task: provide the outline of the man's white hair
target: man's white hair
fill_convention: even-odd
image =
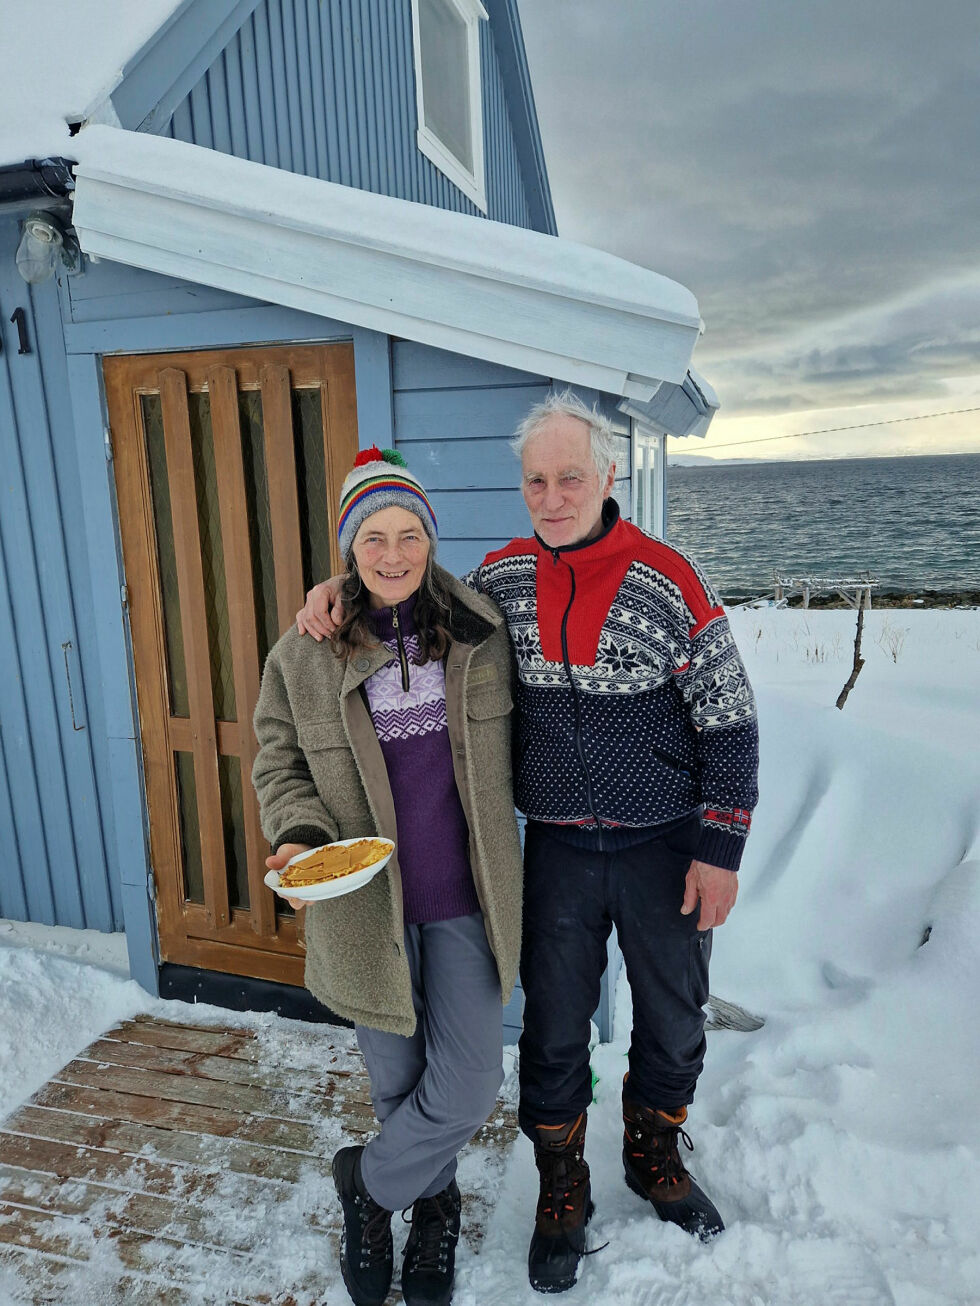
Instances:
[[[598,411],[597,407],[590,408],[569,388],[559,394],[551,393],[546,399],[532,407],[518,426],[510,443],[511,450],[520,458],[527,443],[552,417],[571,417],[581,421],[588,427],[592,457],[599,475],[600,483],[604,482],[615,460],[616,451],[614,430],[611,421]]]

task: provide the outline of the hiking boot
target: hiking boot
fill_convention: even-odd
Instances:
[[[344,1225],[340,1245],[340,1262],[344,1282],[355,1306],[382,1306],[389,1291],[393,1270],[393,1253],[391,1227],[392,1212],[381,1207],[368,1195],[361,1176],[362,1145],[340,1148],[333,1158],[332,1175],[343,1207]]]
[[[401,1280],[401,1289],[406,1306],[448,1306],[453,1290],[456,1246],[459,1238],[461,1201],[458,1187],[454,1179],[447,1188],[429,1198],[418,1198],[412,1206],[411,1228],[406,1245]]]
[[[558,1293],[573,1287],[581,1257],[585,1254],[586,1226],[593,1212],[589,1168],[583,1157],[587,1115],[583,1112],[574,1121],[555,1126],[536,1126],[535,1161],[540,1177],[540,1193],[536,1209],[535,1228],[530,1245],[528,1261],[530,1285],[538,1292]]]
[[[687,1117],[687,1109],[683,1106],[673,1113],[642,1106],[623,1095],[624,1138],[623,1157],[626,1183],[636,1193],[651,1203],[661,1220],[672,1222],[704,1241],[723,1231],[724,1224],[715,1206],[686,1170],[678,1150],[678,1137],[682,1140],[686,1148],[693,1151],[693,1142],[682,1127]]]

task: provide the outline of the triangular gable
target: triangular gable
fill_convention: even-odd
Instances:
[[[124,69],[122,82],[110,97],[118,124],[128,129],[157,133],[166,126],[175,108],[213,64],[262,0],[184,0],[178,11],[134,56]]]
[[[525,49],[516,0],[483,0],[489,14],[518,154],[520,158],[534,229],[557,236],[557,227]]]
[[[120,8],[108,0],[37,0],[31,21],[10,19],[0,53],[0,166],[46,157],[76,158],[71,134],[86,124],[103,122],[154,135],[161,134],[279,168],[463,212],[477,211],[449,178],[416,150],[410,0],[380,6],[372,0],[307,4],[305,0],[152,0]],[[515,0],[489,0],[481,45],[486,144],[487,217],[555,235],[556,227]],[[33,37],[37,22],[60,35],[57,43],[42,49]]]
[[[222,49],[211,39],[204,54],[190,63],[164,92],[157,83],[179,64],[166,56],[158,75],[145,71],[129,79],[131,105],[117,105],[122,126],[163,135],[288,171],[463,212],[478,212],[468,197],[418,152],[410,0],[381,5],[371,0],[309,6],[305,0],[260,0],[221,29],[231,33]],[[557,234],[519,22],[513,0],[490,0],[481,41],[488,217],[514,225]],[[158,51],[143,62],[161,65]]]

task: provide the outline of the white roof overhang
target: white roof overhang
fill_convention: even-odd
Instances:
[[[665,382],[683,387],[701,326],[696,300],[686,288],[654,272],[598,250],[533,231],[297,175],[173,140],[96,124],[80,133],[73,221],[83,252],[297,309],[644,402],[653,401]]]
[[[720,405],[713,387],[692,367],[680,384],[664,382],[647,401],[625,397],[618,405],[619,409],[636,421],[641,429],[654,434],[667,434],[678,437],[691,436],[704,437],[713,417]]]

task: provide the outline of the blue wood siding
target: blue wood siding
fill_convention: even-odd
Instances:
[[[495,45],[490,31],[485,23],[481,23],[481,69],[484,111],[485,166],[489,218],[532,229],[537,225],[533,218],[521,169],[505,89]]]
[[[476,206],[418,150],[410,0],[262,0],[221,54],[175,110],[163,133],[175,138],[290,171],[461,212],[480,213]],[[488,23],[480,22],[487,201],[489,218],[524,227],[533,226],[496,46]]]
[[[452,572],[462,573],[476,565],[486,553],[511,538],[529,534],[529,519],[519,491],[519,466],[507,442],[529,408],[563,385],[553,380],[406,341],[392,343],[392,381],[395,441],[428,490],[440,524],[439,560]],[[608,396],[586,389],[573,387],[588,405],[596,404],[613,422],[617,436],[615,495],[625,517],[630,513],[630,444],[628,423]]]
[[[200,315],[200,322],[209,321],[216,311],[249,308],[260,302],[231,294],[219,289],[174,278],[166,277],[122,264],[105,261],[94,267],[88,267],[84,274],[68,276],[69,315],[72,323],[101,323],[133,318],[153,319],[178,314],[186,320],[188,314]],[[127,348],[131,342],[122,335],[109,347],[113,349]],[[133,344],[132,349],[137,352],[141,346]]]
[[[519,491],[519,466],[506,441],[530,406],[548,395],[551,380],[405,341],[395,341],[392,346],[393,407],[396,444],[429,491],[440,529],[439,560],[451,571],[459,575],[479,563],[486,553],[512,537],[529,534],[528,516]]]
[[[0,361],[0,840],[6,853],[0,860],[0,915],[52,924],[110,930],[122,926],[119,880],[110,874],[106,834],[111,818],[96,776],[107,767],[107,742],[102,728],[102,681],[91,655],[94,637],[91,577],[116,563],[114,558],[92,557],[87,552],[76,448],[76,427],[69,399],[66,362],[57,286],[52,282],[30,289],[17,275],[14,260],[20,224],[0,221],[0,324],[4,346]],[[15,307],[25,309],[30,353],[19,354],[16,333],[8,320]],[[95,410],[93,436],[102,447],[100,415]],[[122,623],[117,590],[116,621]]]

